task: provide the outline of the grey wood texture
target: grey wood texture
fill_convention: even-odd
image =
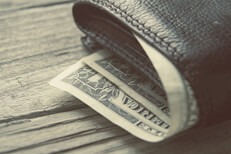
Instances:
[[[81,33],[76,27],[73,21],[71,11],[73,3],[71,0],[41,0],[37,1],[25,0],[1,0],[0,3],[0,106],[0,153],[103,153],[156,153],[160,154],[197,153],[231,153],[231,121],[227,121],[223,123],[207,128],[195,130],[194,129],[160,143],[153,144],[142,141],[132,136],[120,128],[116,126],[88,107],[76,98],[65,92],[59,90],[48,85],[48,81],[76,62],[81,58],[89,54],[82,46],[80,40]]]

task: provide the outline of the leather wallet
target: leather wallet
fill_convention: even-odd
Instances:
[[[231,114],[231,1],[227,0],[214,1],[204,0],[197,1],[185,0],[176,0],[172,1],[166,0],[77,0],[73,8],[73,15],[76,23],[80,30],[86,34],[82,39],[83,43],[90,49],[94,50],[103,47],[108,49],[121,57],[138,69],[142,73],[152,81],[155,74],[155,70],[150,59],[144,51],[142,47],[134,36],[133,33],[168,59],[177,69],[190,86],[193,92],[193,96],[195,97],[199,111],[199,120],[195,126],[206,126],[223,121],[230,118]]]

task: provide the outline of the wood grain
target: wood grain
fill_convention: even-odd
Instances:
[[[3,120],[17,117],[25,115],[57,109],[57,106],[77,106],[83,103],[78,103],[79,101],[73,98],[68,102],[65,97],[71,98],[66,94],[49,86],[48,85],[48,81],[62,71],[82,57],[87,55],[79,40],[80,33],[72,20],[71,8],[72,4],[68,4],[64,5],[59,5],[47,8],[39,8],[32,10],[27,10],[19,11],[16,13],[9,13],[7,17],[6,16],[0,17],[0,21],[1,25],[0,30],[2,35],[0,37],[0,62],[1,71],[0,80],[1,85],[0,104],[1,109],[0,116],[0,120]]]
[[[195,130],[194,129],[160,143],[153,144],[142,141],[130,135],[120,128],[116,126],[72,96],[48,85],[49,80],[76,62],[81,58],[89,54],[83,47],[80,41],[80,36],[83,35],[76,27],[73,21],[71,12],[73,0],[42,0],[38,1],[24,0],[1,0],[0,5],[0,110],[0,153],[103,153],[157,153],[161,154],[196,153],[231,153],[231,121],[227,121],[223,123],[207,128]]]

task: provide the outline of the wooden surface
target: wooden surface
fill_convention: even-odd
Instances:
[[[81,58],[89,54],[82,46],[80,40],[81,33],[76,27],[73,21],[71,11],[73,3],[71,0],[41,0],[37,1],[25,0],[1,0],[0,3],[0,106],[0,153],[64,153],[130,153],[149,153],[168,154],[189,153],[193,154],[198,153],[231,153],[231,121],[227,121],[218,125],[207,128],[196,130],[192,130],[169,139],[163,142],[154,144],[145,142],[132,136],[120,128],[114,125],[78,100],[69,94],[52,87],[48,85],[48,81],[76,62]]]

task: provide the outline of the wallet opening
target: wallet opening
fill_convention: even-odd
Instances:
[[[79,9],[73,9],[74,19],[80,29],[89,37],[93,40],[97,42],[111,51],[131,64],[141,73],[142,73],[149,79],[156,84],[163,90],[163,87],[159,78],[151,62],[146,54],[140,45],[137,41],[130,29],[125,26],[119,21],[115,18],[109,15],[103,11],[90,5],[83,4],[77,8]]]

